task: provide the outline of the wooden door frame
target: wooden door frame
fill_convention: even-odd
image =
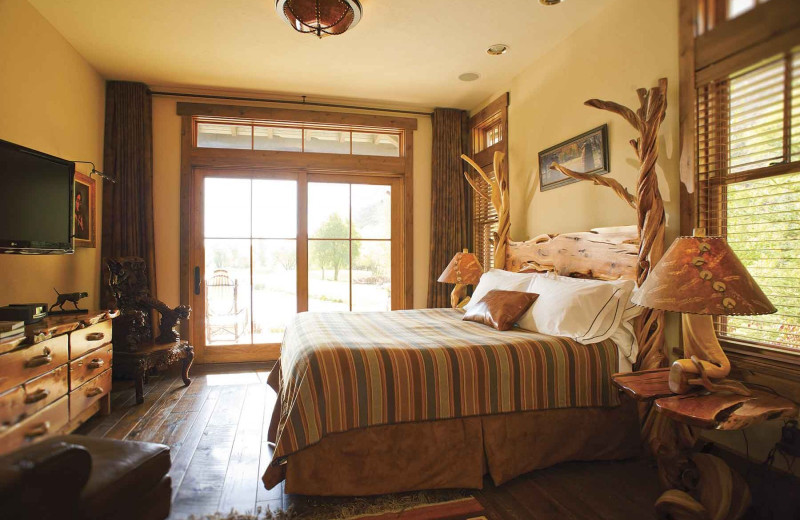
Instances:
[[[204,183],[196,181],[210,177],[223,177],[257,179],[273,179],[296,180],[299,189],[301,176],[305,180],[305,172],[288,170],[241,168],[194,168],[192,172],[193,176],[192,214],[190,246],[193,269],[198,268],[203,286],[199,293],[195,290],[191,291],[190,302],[196,319],[191,320],[191,333],[198,363],[220,363],[266,361],[278,359],[280,352],[280,343],[260,343],[219,345],[220,350],[216,352],[217,346],[208,350],[205,340],[205,281],[207,277],[205,271],[205,255],[204,242],[200,237],[202,233],[204,213],[202,206],[204,199]],[[297,245],[298,311],[302,310],[299,305],[300,292],[300,229],[295,238]],[[252,304],[249,308],[250,318],[252,322]]]
[[[195,258],[192,251],[193,215],[198,208],[193,208],[195,169],[250,169],[284,171],[297,171],[299,175],[316,174],[355,175],[393,179],[402,185],[402,197],[398,214],[402,215],[401,285],[396,293],[402,297],[397,308],[407,309],[413,306],[413,134],[417,127],[417,119],[409,118],[331,112],[185,103],[178,103],[177,112],[181,119],[180,257],[180,303],[190,305],[193,291],[193,270]],[[296,121],[357,127],[361,130],[388,128],[401,130],[401,157],[365,156],[294,152],[201,148],[195,147],[194,116],[226,117],[248,119],[265,119],[283,121]],[[196,363],[243,361],[263,361],[264,359],[249,359],[249,353],[222,359],[207,358],[204,352],[198,352]],[[198,320],[191,318],[181,323],[181,335],[192,343],[196,337],[195,324]],[[301,218],[307,218],[307,208],[297,208]],[[307,237],[298,236],[298,243],[307,244]],[[298,287],[298,293],[304,291],[307,302],[307,287]],[[298,271],[308,265],[302,266],[298,257]]]

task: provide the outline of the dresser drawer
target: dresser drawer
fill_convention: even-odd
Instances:
[[[81,413],[111,390],[112,378],[112,371],[108,369],[95,378],[90,380],[69,394],[70,406],[70,419],[76,419]]]
[[[111,342],[112,338],[112,323],[110,319],[91,326],[73,331],[69,333],[70,353],[70,359],[74,360],[84,355],[88,352]]]
[[[70,362],[69,366],[70,380],[69,384],[70,390],[74,390],[112,366],[113,349],[110,344],[94,351],[90,352],[78,359]]]
[[[4,392],[29,380],[44,374],[67,362],[69,353],[68,340],[67,335],[62,335],[43,342],[14,350],[0,356],[0,393]]]
[[[0,426],[10,426],[35,413],[68,393],[68,365],[62,365],[56,369],[0,395]]]
[[[60,433],[62,429],[66,427],[69,421],[69,398],[65,396],[15,425],[9,428],[0,428],[0,453],[6,453],[15,449],[26,443],[33,442]]]

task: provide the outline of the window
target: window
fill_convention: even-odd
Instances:
[[[308,296],[308,310],[313,311],[391,311],[391,248],[392,244],[391,213],[392,185],[312,182],[308,184]]]
[[[401,157],[401,132],[393,130],[329,127],[304,124],[284,124],[258,121],[229,120],[213,118],[195,118],[195,145],[199,148],[214,148],[281,151],[313,153],[328,153],[348,155],[362,155],[396,157]]]
[[[484,135],[485,147],[487,148],[496,144],[502,141],[502,125],[500,121],[499,121],[492,126],[484,130]]]
[[[178,103],[176,112],[181,118],[181,302],[191,305],[194,311],[186,327],[199,363],[259,361],[277,359],[284,328],[296,313],[312,310],[379,311],[409,308],[413,305],[413,154],[413,134],[417,127],[417,118],[283,108]]]
[[[698,223],[710,234],[726,236],[730,245],[777,308],[778,313],[763,316],[719,317],[716,321],[718,334],[723,339],[800,354],[800,47],[791,52],[776,55],[757,64],[701,86],[697,89],[696,102],[697,129]]]
[[[711,30],[725,21],[733,19],[753,9],[758,5],[768,2],[770,0],[697,0],[697,34],[702,34]]]
[[[509,97],[507,93],[495,100],[482,110],[473,116],[470,120],[472,151],[472,158],[490,176],[494,175],[493,155],[496,150],[507,154],[503,166],[507,170],[508,107]],[[498,229],[498,215],[490,202],[491,190],[483,181],[474,183],[482,189],[486,189],[486,198],[482,197],[471,188],[470,193],[472,204],[472,249],[486,271],[494,266],[494,236]]]

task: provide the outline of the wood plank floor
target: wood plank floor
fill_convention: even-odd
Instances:
[[[195,367],[192,372],[193,383],[185,388],[177,372],[153,376],[145,387],[145,403],[135,406],[133,385],[116,381],[112,397],[112,414],[106,417],[94,417],[76,433],[102,437],[158,442],[171,446],[173,493],[171,520],[235,509],[241,512],[268,507],[273,511],[298,503],[305,498],[284,494],[282,486],[266,491],[260,479],[272,455],[265,435],[277,395],[265,385],[269,365],[238,365]],[[643,519],[654,518],[653,504],[659,493],[655,469],[641,460],[606,463],[568,463],[522,476],[498,488],[487,480],[484,489],[474,493],[487,510],[490,519]]]

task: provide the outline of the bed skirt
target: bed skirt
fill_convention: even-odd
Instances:
[[[570,408],[543,410],[435,421],[375,426],[327,436],[318,443],[290,455],[282,467],[286,493],[312,495],[359,496],[427,489],[456,488],[482,489],[484,475],[488,473],[495,484],[499,485],[521,474],[567,461],[619,460],[639,455],[641,446],[639,424],[635,403],[624,397],[621,405],[613,408]],[[278,483],[265,479],[269,487]],[[279,472],[272,471],[273,481]]]

